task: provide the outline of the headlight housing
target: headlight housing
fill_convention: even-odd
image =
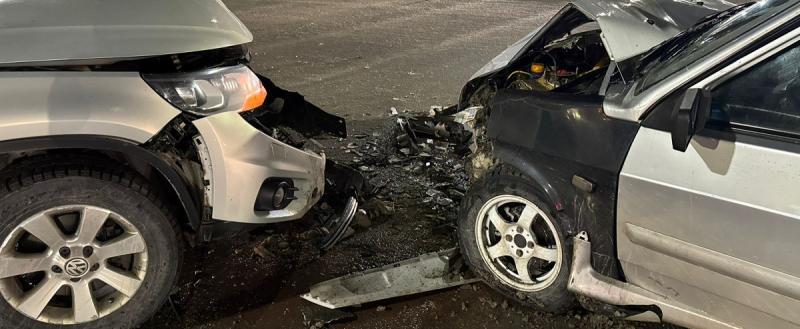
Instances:
[[[247,66],[238,65],[229,67],[217,68],[188,73],[168,74],[142,74],[143,79],[166,100],[174,106],[184,111],[204,116],[222,112],[235,111],[243,112],[252,110],[262,105],[267,97],[267,92],[258,78]]]

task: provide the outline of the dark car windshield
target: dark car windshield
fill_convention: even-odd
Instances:
[[[712,15],[700,21],[693,27],[683,32],[655,47],[641,58],[637,68],[637,74],[642,80],[639,84],[638,93],[644,90],[697,61],[724,45],[731,42],[741,35],[768,20],[777,14],[796,4],[799,0],[763,0],[758,2],[733,7],[727,10]]]

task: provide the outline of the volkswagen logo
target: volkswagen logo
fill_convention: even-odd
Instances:
[[[65,264],[65,272],[69,275],[73,277],[78,277],[82,276],[88,272],[89,268],[89,263],[85,260],[81,258],[74,258],[70,260]]]

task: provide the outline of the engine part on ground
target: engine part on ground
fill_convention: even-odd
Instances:
[[[456,116],[455,105],[444,109],[432,108],[430,116],[399,116],[397,122],[400,130],[397,134],[396,138],[397,144],[400,148],[406,148],[413,149],[415,153],[420,153],[419,144],[429,140],[434,140],[451,143],[455,145],[455,150],[457,154],[466,154],[469,148],[469,142],[473,135],[470,129],[464,126],[464,124],[456,121]]]
[[[437,252],[425,254],[417,257],[386,266],[349,275],[319,283],[311,287],[309,293],[300,296],[313,303],[333,309],[364,304],[377,301],[448,288],[479,281],[465,265],[457,247]]]
[[[406,125],[405,126],[407,130],[410,130],[414,138],[419,139],[421,138],[441,140],[457,144],[465,143],[472,135],[464,129],[463,125],[453,122],[451,116],[440,116],[434,117],[420,116],[405,118]]]
[[[340,215],[336,216],[332,216],[322,221],[322,230],[325,234],[320,241],[320,248],[323,250],[328,250],[345,237],[347,231],[355,215],[358,208],[358,202],[354,197],[350,197],[344,207]]]

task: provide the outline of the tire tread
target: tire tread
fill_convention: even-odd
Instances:
[[[139,174],[131,170],[122,168],[111,160],[99,156],[85,157],[74,157],[66,155],[38,155],[25,158],[10,165],[0,172],[0,181],[6,182],[1,186],[5,188],[0,193],[0,198],[22,188],[52,179],[74,176],[93,178],[118,184],[131,190],[143,196],[153,203],[168,219],[176,233],[179,241],[183,240],[179,223],[173,209],[165,204],[158,190],[151,187],[148,181]]]
[[[459,247],[474,270],[491,287],[497,291],[525,305],[539,310],[557,314],[563,314],[574,308],[577,304],[574,295],[564,287],[563,291],[557,291],[549,288],[544,291],[529,293],[516,291],[502,283],[484,268],[482,260],[471,257],[477,250],[470,252],[472,248],[478,248],[473,244],[474,238],[469,234],[465,234],[464,227],[471,224],[472,219],[469,215],[471,208],[475,206],[474,200],[479,199],[481,194],[489,190],[501,181],[510,180],[514,182],[507,187],[515,189],[524,189],[540,199],[540,203],[544,201],[532,180],[522,173],[507,165],[499,164],[488,171],[486,175],[474,183],[468,192],[464,202],[462,202],[459,218]],[[564,237],[563,248],[572,248],[568,238]],[[552,205],[545,203],[550,206],[549,210],[551,214],[556,215]],[[571,257],[571,251],[567,251],[566,256]],[[571,260],[567,260],[565,264],[570,265]],[[569,271],[569,266],[565,266],[565,270]]]

